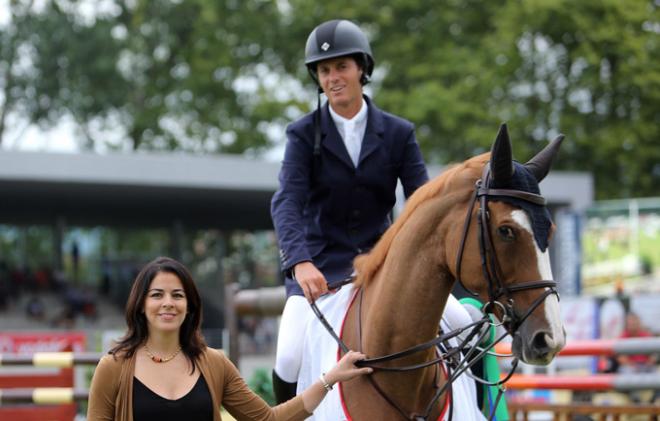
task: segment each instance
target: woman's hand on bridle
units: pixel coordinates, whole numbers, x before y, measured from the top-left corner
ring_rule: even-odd
[[[296,280],[302,289],[305,296],[309,302],[315,301],[322,295],[328,293],[327,281],[324,276],[312,262],[307,261],[296,264],[294,268],[294,275]]]

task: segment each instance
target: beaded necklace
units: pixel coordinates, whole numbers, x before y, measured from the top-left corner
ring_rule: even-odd
[[[177,350],[172,354],[168,357],[163,358],[155,355],[151,352],[146,343],[145,343],[144,347],[147,354],[149,358],[153,361],[157,363],[165,363],[170,361],[178,355],[182,348],[179,346]]]

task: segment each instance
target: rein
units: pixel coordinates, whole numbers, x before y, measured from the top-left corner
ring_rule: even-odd
[[[485,318],[442,335],[437,336],[433,339],[424,343],[387,355],[357,361],[355,365],[359,367],[370,367],[376,370],[395,372],[401,372],[424,368],[446,360],[443,356],[437,358],[423,363],[400,367],[391,367],[374,365],[399,359],[440,345],[444,342],[461,334],[469,329],[473,329],[468,336],[469,342],[479,329],[474,329],[477,325],[480,329],[484,323],[490,323],[490,320]],[[349,348],[337,334],[319,309],[315,302],[311,302],[310,305],[314,313],[324,327],[331,335],[344,353],[350,352]],[[350,282],[343,282],[340,286],[336,286],[331,290],[337,290],[347,283],[352,282],[352,277]],[[361,303],[364,290],[360,289],[360,305]],[[358,318],[359,327],[361,332],[361,319]],[[455,350],[450,356],[459,353]]]
[[[390,372],[405,372],[425,368],[445,362],[455,361],[456,372],[452,373],[448,370],[446,383],[443,387],[439,387],[424,411],[426,415],[408,414],[381,389],[371,376],[366,377],[379,395],[405,418],[409,420],[427,420],[434,406],[440,397],[451,385],[454,380],[467,369],[477,362],[478,358],[474,359],[461,370],[457,370],[467,360],[459,360],[460,352],[481,329],[484,323],[491,323],[487,316],[482,319],[460,328],[438,336],[431,340],[398,352],[378,357],[361,360],[354,363],[358,367],[370,367],[376,370]],[[396,360],[434,347],[439,350],[438,357],[422,363],[399,367],[386,367],[378,364]],[[314,301],[309,304],[315,314],[324,327],[332,336],[344,353],[348,352],[349,348],[337,334],[319,309]],[[447,340],[458,336],[469,329],[473,329],[457,347],[450,347],[444,344]],[[358,340],[360,344],[362,331],[361,322],[361,304],[365,289],[359,289],[360,298],[358,304]],[[352,282],[352,277],[331,288],[333,290],[337,290],[346,284]],[[487,352],[505,336],[502,336],[482,352],[481,356]],[[476,343],[480,342],[487,333],[487,329],[484,329]]]
[[[424,411],[424,415],[416,414],[408,414],[381,389],[371,376],[366,377],[380,396],[406,419],[414,421],[423,421],[427,420],[436,403],[444,392],[448,390],[451,397],[451,385],[460,375],[464,373],[486,354],[490,352],[493,347],[508,335],[508,333],[503,334],[487,347],[483,348],[477,347],[488,333],[488,329],[481,329],[486,325],[491,325],[490,319],[486,316],[481,319],[470,324],[446,333],[439,332],[438,336],[431,340],[398,352],[378,357],[361,360],[354,363],[358,367],[370,367],[376,370],[391,372],[405,372],[429,367],[443,362],[447,363],[447,378],[445,384],[436,391]],[[378,364],[399,359],[434,347],[438,350],[438,357],[422,363],[399,367],[386,367]],[[348,347],[337,334],[319,309],[315,302],[311,302],[310,305],[313,311],[326,330],[330,333],[344,353],[349,351]],[[505,378],[492,384],[471,374],[471,377],[483,384],[498,386],[507,381],[515,371],[518,363],[518,358],[514,358],[511,370]],[[361,344],[361,304],[364,290],[360,289],[360,298],[358,302],[358,339]],[[471,328],[467,336],[461,339],[457,347],[450,347],[445,341],[457,337]],[[330,289],[336,291],[348,283],[352,282],[354,278],[349,278]],[[473,346],[468,345],[478,333],[478,337]],[[463,358],[461,358],[461,350],[468,350]],[[479,353],[470,359],[475,351],[479,349]],[[453,365],[453,373],[448,369]],[[453,412],[450,410],[450,419]]]
[[[490,319],[484,318],[447,333],[437,336],[431,340],[394,353],[372,358],[368,358],[355,362],[356,367],[370,367],[375,370],[388,371],[407,371],[425,368],[446,360],[446,358],[442,356],[426,362],[402,367],[388,367],[376,365],[377,364],[397,360],[440,345],[444,342],[461,334],[469,329],[473,329],[469,334],[465,342],[469,342],[476,333],[485,323],[490,323]],[[336,333],[315,302],[311,302],[310,307],[323,326],[331,335],[341,350],[345,353],[349,352],[350,350],[344,341]],[[349,278],[341,283],[330,288],[332,291],[336,291],[348,283],[353,282],[353,278]],[[358,316],[358,329],[362,330],[361,318]],[[364,290],[360,288],[360,305],[362,302],[362,297],[364,294]],[[459,351],[454,351],[450,355],[457,354]],[[358,309],[358,314],[362,313]]]

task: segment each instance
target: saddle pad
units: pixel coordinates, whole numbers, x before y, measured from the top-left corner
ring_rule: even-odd
[[[317,381],[320,374],[328,372],[337,363],[338,345],[317,318],[312,314],[301,333],[304,337],[303,341],[303,354],[298,381],[297,392],[299,394]],[[316,301],[317,306],[334,330],[338,333],[354,291],[353,285],[346,285],[334,294],[329,294]],[[347,419],[343,412],[339,394],[339,389],[336,385],[327,395],[308,420],[321,421],[346,421]]]

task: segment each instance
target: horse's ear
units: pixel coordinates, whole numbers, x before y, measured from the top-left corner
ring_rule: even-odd
[[[500,127],[496,138],[491,149],[490,170],[492,186],[496,188],[507,186],[513,174],[514,169],[512,159],[512,151],[511,144],[506,124],[504,122]]]
[[[524,165],[534,176],[538,182],[542,181],[545,178],[549,171],[554,158],[555,157],[564,138],[564,134],[560,134],[541,151],[538,153]]]

